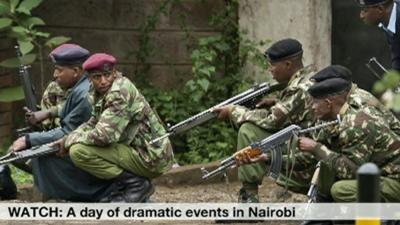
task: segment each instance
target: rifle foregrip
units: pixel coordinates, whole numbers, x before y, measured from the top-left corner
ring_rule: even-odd
[[[261,155],[262,153],[261,149],[257,147],[255,148],[252,147],[252,146],[248,146],[238,151],[234,154],[235,159],[242,160],[245,154],[248,158],[253,159]]]

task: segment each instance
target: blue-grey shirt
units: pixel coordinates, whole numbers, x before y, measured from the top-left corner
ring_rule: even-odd
[[[70,133],[80,125],[85,122],[90,118],[92,108],[90,103],[87,97],[90,86],[90,83],[88,79],[86,74],[84,74],[71,90],[65,102],[60,114],[60,121],[61,127],[56,128],[45,132],[36,132],[30,133],[26,135],[28,145],[33,146],[46,144],[57,140]]]

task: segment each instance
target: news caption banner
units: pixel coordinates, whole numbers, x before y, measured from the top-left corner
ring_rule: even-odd
[[[400,220],[400,204],[378,203],[347,203],[343,204],[335,203],[308,204],[304,203],[275,203],[249,204],[227,203],[147,203],[137,204],[123,203],[119,204],[115,203],[0,203],[0,220],[351,220],[355,219],[374,220],[378,219],[391,220]]]

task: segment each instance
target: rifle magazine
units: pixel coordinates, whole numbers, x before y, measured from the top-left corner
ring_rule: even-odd
[[[279,176],[282,166],[282,146],[278,146],[271,150],[271,162],[269,175],[272,179],[276,180]]]

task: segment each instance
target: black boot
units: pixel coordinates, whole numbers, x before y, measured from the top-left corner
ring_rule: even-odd
[[[131,174],[132,173],[124,172],[116,178],[116,190],[110,194],[110,202],[142,202],[154,193],[154,188],[148,178],[143,177]]]
[[[14,182],[11,177],[11,172],[8,166],[6,165],[1,165],[0,168],[0,196],[2,200],[15,199],[17,196],[17,188]]]

